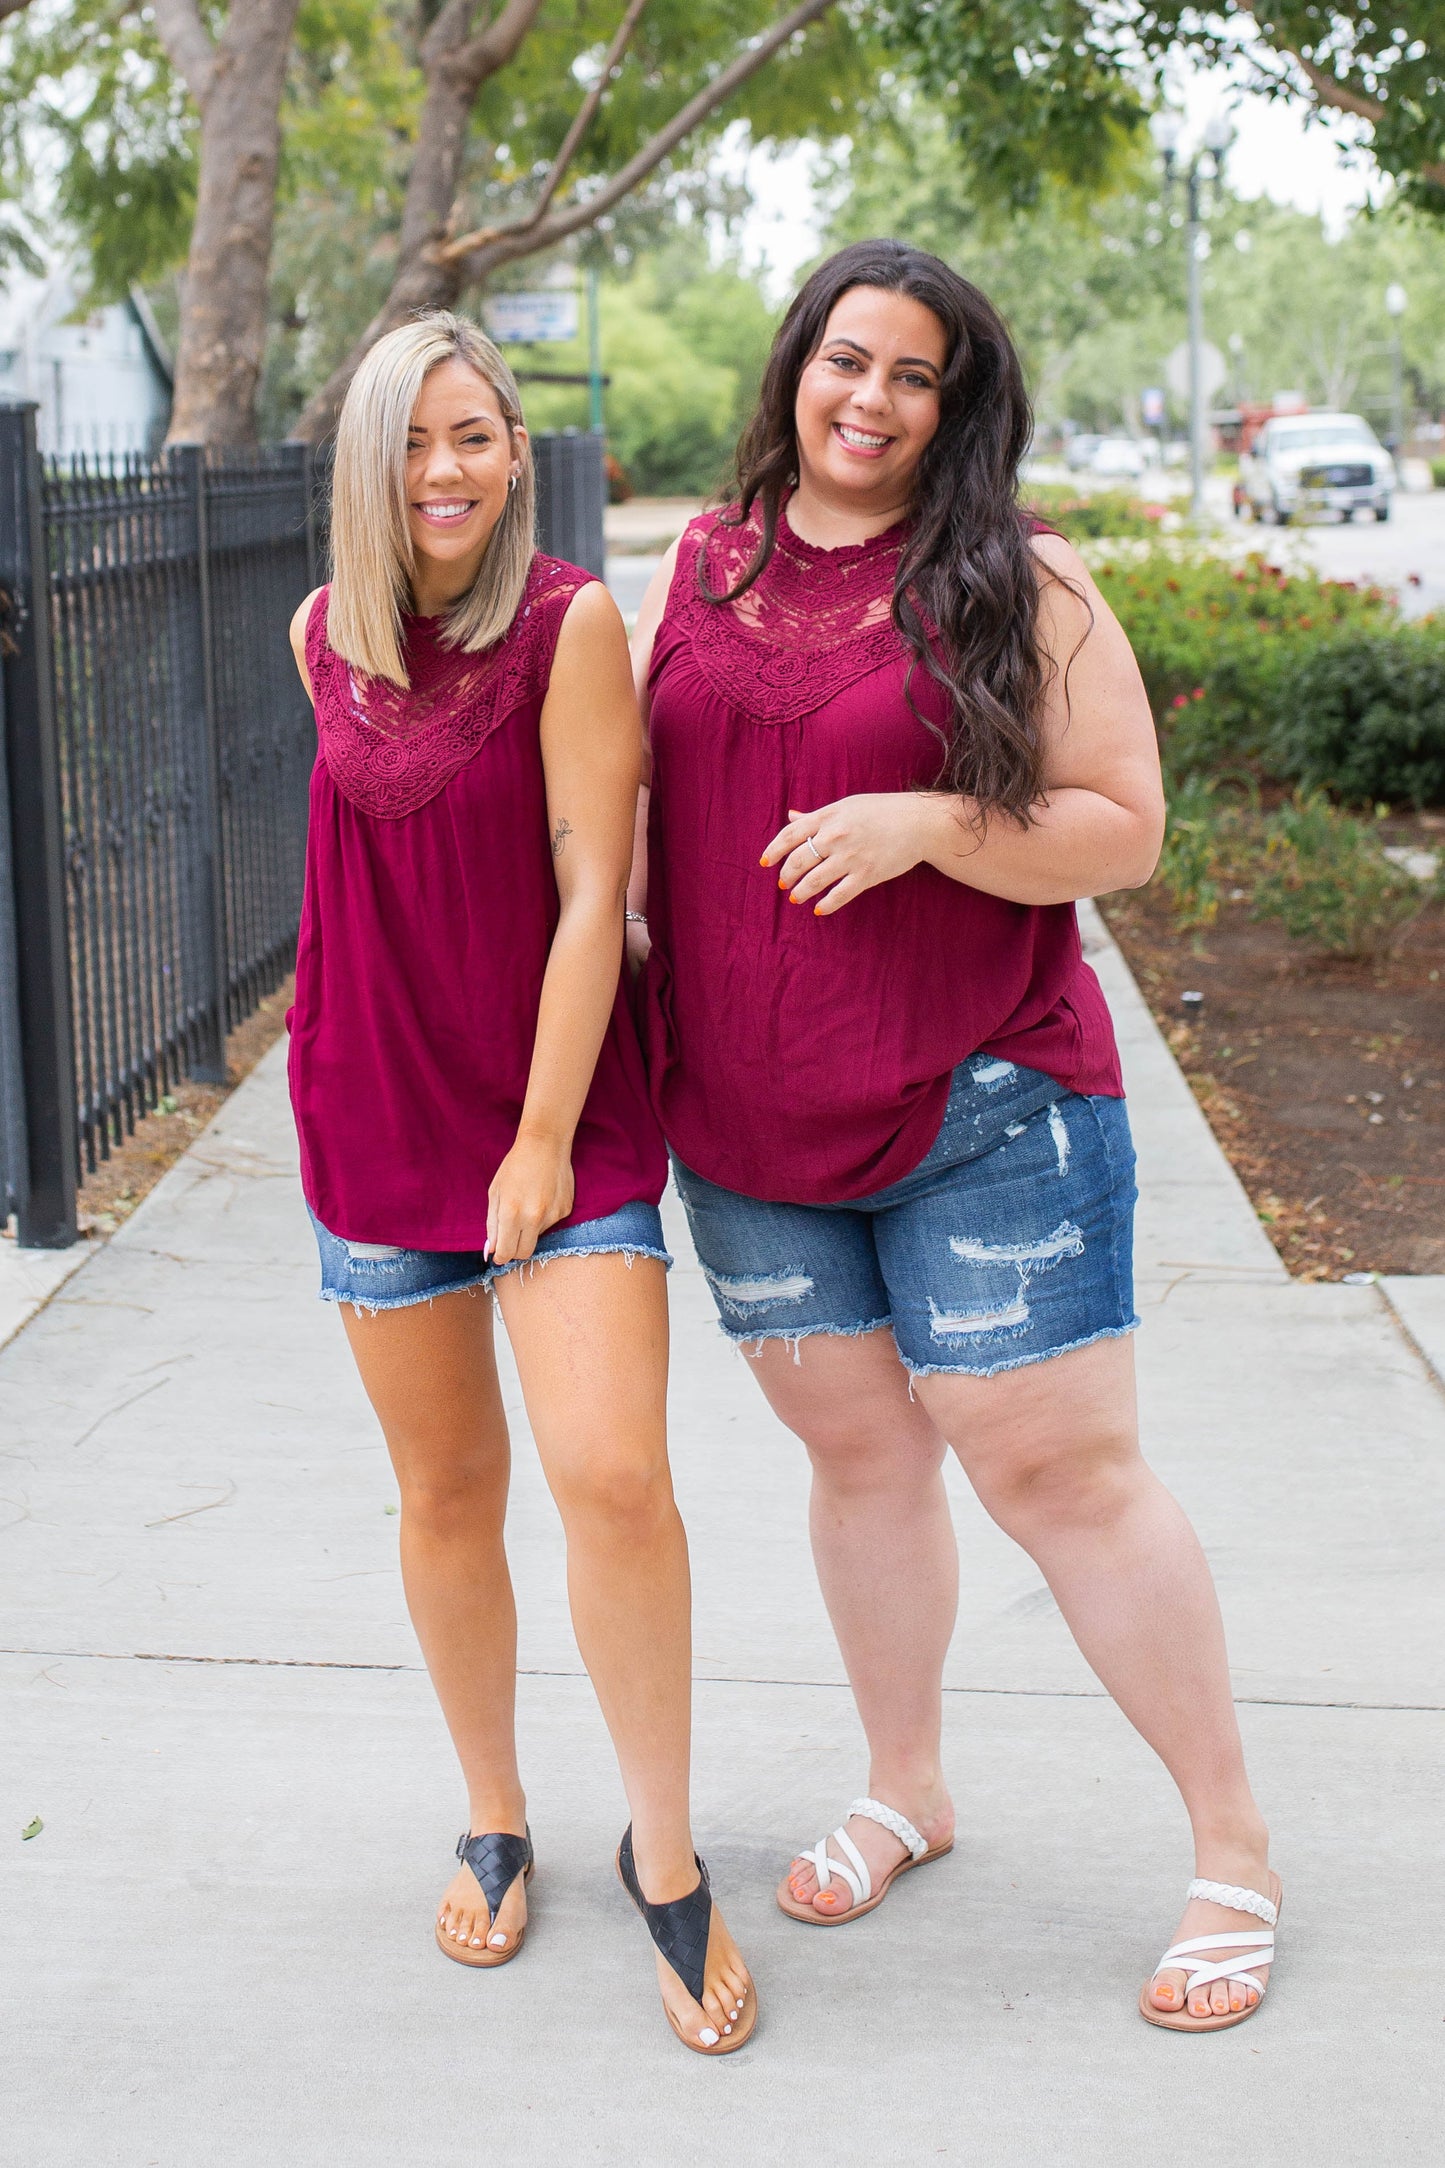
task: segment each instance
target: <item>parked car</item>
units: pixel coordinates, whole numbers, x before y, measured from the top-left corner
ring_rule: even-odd
[[[1087,468],[1094,452],[1102,440],[1098,434],[1081,432],[1069,438],[1065,451],[1065,461],[1071,471],[1078,471]]]
[[[1103,437],[1096,442],[1087,460],[1087,471],[1094,476],[1137,478],[1142,475],[1148,462],[1146,448],[1134,439],[1125,437]]]
[[[1388,520],[1397,476],[1392,458],[1363,417],[1339,411],[1273,416],[1259,431],[1249,452],[1241,454],[1235,498],[1235,513],[1282,525],[1301,512],[1338,511],[1346,521],[1360,511],[1372,511],[1377,522]]]

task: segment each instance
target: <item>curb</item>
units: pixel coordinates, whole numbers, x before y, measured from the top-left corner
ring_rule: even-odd
[[[1407,1338],[1415,1348],[1440,1387],[1445,1391],[1445,1275],[1395,1276],[1379,1276],[1376,1284]]]

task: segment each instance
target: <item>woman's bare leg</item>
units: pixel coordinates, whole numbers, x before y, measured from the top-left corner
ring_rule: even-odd
[[[664,1269],[655,1259],[602,1255],[560,1258],[504,1275],[495,1283],[542,1465],[565,1526],[571,1618],[613,1742],[632,1814],[635,1859],[642,1890],[655,1903],[686,1895],[697,1883],[689,1806],[691,1649],[689,1557],[667,1459],[665,1400],[668,1328]],[[658,1973],[664,1999],[685,2030],[728,2032],[752,1983],[716,1909],[701,2009],[659,1958]]]
[[[1114,1338],[991,1378],[936,1374],[916,1380],[918,1395],[957,1454],[987,1511],[1037,1562],[1082,1652],[1115,1701],[1169,1769],[1191,1818],[1198,1876],[1268,1892],[1268,1832],[1250,1790],[1234,1708],[1218,1603],[1208,1567],[1188,1519],[1138,1452],[1132,1340]],[[1179,1938],[1260,1926],[1252,1917],[1195,1900],[1186,1911]],[[1240,2009],[1257,1998],[1251,1990],[1219,1981],[1189,1999],[1193,2014]],[[1182,2008],[1186,1978],[1176,1970],[1157,1977],[1153,1999],[1162,2011]]]
[[[941,1679],[958,1604],[957,1545],[940,1470],[947,1446],[923,1404],[912,1399],[890,1330],[855,1337],[815,1334],[796,1343],[769,1341],[747,1357],[775,1413],[805,1444],[812,1467],[810,1530],[819,1580],[869,1746],[868,1793],[904,1813],[933,1845],[953,1835],[954,1812],[941,1768]],[[795,1897],[831,1917],[849,1907],[848,1887],[837,1878],[820,1892],[812,1863],[795,1859],[789,1878]],[[846,1825],[876,1878],[898,1863],[905,1848],[878,1824],[858,1817]]]
[[[342,1305],[343,1323],[369,1398],[381,1424],[399,1484],[401,1565],[408,1608],[462,1768],[467,1790],[470,1832],[525,1832],[526,1814],[515,1749],[516,1614],[503,1536],[510,1467],[509,1440],[494,1361],[491,1299],[480,1290],[447,1294],[427,1303],[368,1313]],[[492,1923],[472,1870],[463,1864],[442,1898],[438,1924],[458,1942],[504,1950],[526,1920],[525,1890],[519,1878]]]

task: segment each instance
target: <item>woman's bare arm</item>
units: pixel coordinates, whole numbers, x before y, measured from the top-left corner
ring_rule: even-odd
[[[306,635],[313,606],[322,590],[318,588],[307,595],[293,615],[289,629],[289,638],[298,670],[309,700],[313,696],[306,659]]]
[[[1164,811],[1156,733],[1144,687],[1125,635],[1074,549],[1059,536],[1039,536],[1032,546],[1048,573],[1041,587],[1039,641],[1052,670],[1044,710],[1045,791],[1027,827],[996,813],[984,820],[975,805],[948,792],[867,794],[814,810],[790,808],[790,823],[767,844],[762,862],[779,866],[781,886],[825,917],[874,885],[924,862],[967,885],[1021,904],[1049,904],[1143,884],[1152,874],[1163,837]],[[819,864],[804,839],[810,835],[828,865]]]
[[[572,599],[559,635],[540,725],[550,837],[561,910],[545,973],[526,1096],[516,1138],[491,1187],[488,1227],[489,1252],[499,1264],[530,1256],[542,1231],[571,1212],[574,1192],[571,1167],[572,1142],[615,999],[622,940],[623,908],[641,763],[641,740],[624,630],[616,605],[601,584],[591,583]]]

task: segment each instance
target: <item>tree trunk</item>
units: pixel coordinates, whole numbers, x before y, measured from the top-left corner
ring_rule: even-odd
[[[299,0],[234,0],[203,89],[189,82],[201,112],[198,200],[183,291],[173,410],[168,441],[228,445],[251,445],[257,438],[255,403],[266,343],[268,290],[280,145],[280,108]]]
[[[464,288],[482,283],[494,268],[547,248],[587,226],[646,178],[679,143],[798,31],[828,12],[837,0],[801,0],[763,36],[751,41],[598,191],[570,208],[519,220],[473,249],[470,236],[449,243],[448,231],[460,183],[470,109],[483,82],[507,66],[540,11],[540,0],[508,0],[482,37],[469,38],[470,5],[464,0],[449,0],[422,44],[428,87],[406,199],[394,284],[384,305],[325,384],[306,403],[292,434],[313,444],[332,434],[350,378],[373,343],[420,308],[453,306]]]
[[[307,403],[293,429],[293,438],[318,443],[333,433],[342,400],[358,363],[376,341],[420,310],[453,307],[462,289],[464,266],[436,260],[428,245],[445,234],[460,181],[473,93],[448,73],[430,81],[419,122],[415,155],[409,175],[398,247],[398,269],[386,300],[343,361]]]
[[[421,54],[427,85],[407,187],[398,246],[398,269],[387,299],[338,368],[307,403],[293,430],[293,437],[317,443],[332,434],[347,386],[358,364],[377,339],[422,309],[452,307],[459,297],[465,278],[464,266],[439,260],[433,249],[446,237],[461,183],[471,108],[481,84],[507,63],[524,40],[540,8],[540,0],[510,0],[479,38],[471,35],[472,6],[465,0],[450,0],[424,38]]]

